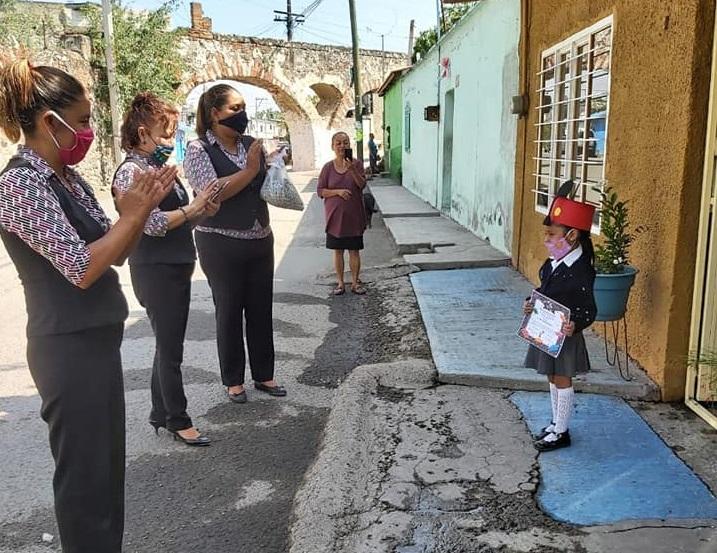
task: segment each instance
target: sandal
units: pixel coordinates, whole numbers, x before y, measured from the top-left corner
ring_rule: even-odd
[[[359,284],[355,285],[354,284],[351,288],[352,293],[356,294],[357,295],[364,295],[368,292],[367,291],[364,287]]]
[[[332,296],[339,296],[344,294],[345,292],[345,286],[337,286],[331,293]]]

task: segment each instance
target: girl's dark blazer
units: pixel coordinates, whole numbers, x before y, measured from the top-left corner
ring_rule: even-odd
[[[569,267],[562,262],[553,272],[550,258],[545,262],[539,272],[541,284],[536,291],[571,309],[571,319],[575,324],[575,332],[581,332],[594,322],[597,312],[593,291],[596,272],[585,253]]]

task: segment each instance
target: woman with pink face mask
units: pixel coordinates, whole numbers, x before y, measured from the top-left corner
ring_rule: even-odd
[[[0,127],[12,142],[23,141],[16,154],[0,173],[0,237],[17,270],[24,289],[27,313],[27,364],[42,401],[41,416],[48,425],[50,444],[56,467],[53,481],[56,513],[63,553],[121,553],[124,518],[125,427],[123,382],[120,352],[127,307],[116,272],[110,266],[122,263],[141,236],[147,218],[175,183],[176,167],[136,173],[132,186],[115,198],[121,218],[112,226],[89,186],[71,166],[81,162],[95,138],[90,123],[90,102],[83,86],[72,76],[51,66],[32,67],[26,59],[0,66]]]
[[[590,367],[588,353],[582,332],[594,322],[597,310],[593,294],[593,286],[595,278],[594,255],[591,232],[595,207],[568,198],[574,186],[571,180],[562,185],[544,222],[545,245],[549,255],[539,272],[541,284],[537,291],[570,309],[572,319],[564,325],[563,330],[567,337],[557,359],[533,346],[529,347],[525,366],[547,376],[551,393],[552,421],[538,434],[534,446],[540,451],[549,451],[571,445],[569,425],[574,405],[574,391],[571,380],[575,375],[589,371]],[[524,312],[529,315],[534,307],[528,298],[524,306]]]

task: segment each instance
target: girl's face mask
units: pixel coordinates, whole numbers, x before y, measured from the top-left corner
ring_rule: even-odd
[[[557,239],[547,239],[543,242],[549,253],[550,257],[556,261],[560,260],[572,251],[573,247],[563,236]]]
[[[60,160],[64,165],[73,166],[81,162],[86,156],[94,140],[94,133],[92,128],[77,130],[73,128],[61,117],[53,110],[48,112],[64,125],[74,134],[75,140],[74,145],[69,148],[64,148],[60,146],[55,136],[48,130],[49,134],[59,151]]]
[[[545,237],[544,244],[551,258],[556,261],[561,259],[571,252],[574,248],[574,244],[570,243],[567,238],[570,232],[561,236],[549,235]]]

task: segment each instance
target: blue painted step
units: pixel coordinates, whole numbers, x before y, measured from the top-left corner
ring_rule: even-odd
[[[628,520],[717,519],[717,500],[707,487],[674,453],[636,412],[621,398],[579,393],[576,397],[576,410],[570,426],[572,447],[540,454],[539,458],[542,480],[538,495],[538,503],[546,513],[557,520],[582,525],[608,524]],[[536,433],[549,422],[551,411],[549,394],[537,392],[516,392],[510,398],[523,414],[531,432]]]

